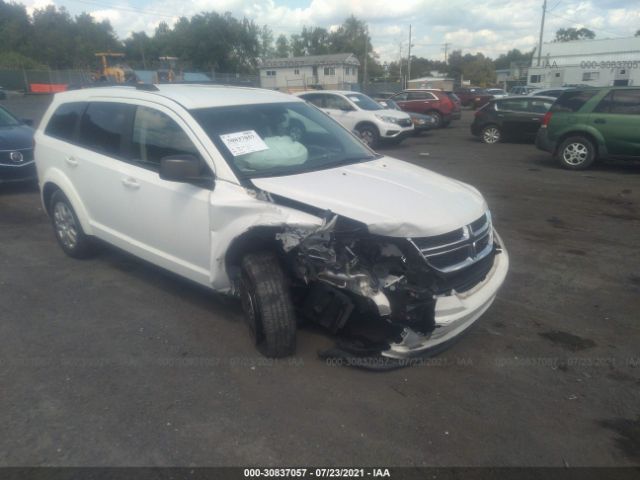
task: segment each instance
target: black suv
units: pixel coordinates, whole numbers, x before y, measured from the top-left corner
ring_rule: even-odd
[[[475,117],[471,127],[471,133],[475,136],[480,137],[481,141],[488,144],[493,144],[508,138],[534,140],[545,115],[553,103],[555,99],[551,97],[534,96],[519,96],[492,100],[475,112]]]

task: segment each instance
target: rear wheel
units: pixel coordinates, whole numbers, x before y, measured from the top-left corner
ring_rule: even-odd
[[[487,125],[482,129],[480,138],[482,142],[486,144],[493,144],[498,143],[501,139],[501,132],[499,128],[495,125]]]
[[[95,245],[91,237],[85,234],[74,210],[69,201],[62,191],[58,190],[52,196],[50,204],[50,209],[53,226],[57,241],[65,253],[73,258],[82,259],[90,257],[96,252]]]
[[[240,297],[245,319],[256,346],[263,355],[272,358],[284,357],[295,353],[296,337],[296,318],[285,275],[276,256],[268,252],[247,254],[241,261]]]
[[[434,128],[441,128],[443,125],[443,121],[442,116],[439,112],[433,111],[427,113],[433,117],[434,117],[435,121]]]
[[[588,168],[596,159],[596,149],[592,142],[587,138],[580,136],[569,137],[563,141],[556,153],[556,158],[563,168],[574,170],[582,170]]]
[[[361,125],[356,128],[356,131],[359,137],[364,144],[373,149],[377,147],[379,143],[379,139],[380,135],[376,127],[372,125]]]

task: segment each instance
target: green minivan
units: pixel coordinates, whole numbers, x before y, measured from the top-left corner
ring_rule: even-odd
[[[640,159],[640,87],[629,87],[584,88],[568,90],[559,97],[545,116],[536,137],[536,145],[539,149],[551,152],[563,168],[575,170],[587,169],[596,160],[605,158]]]

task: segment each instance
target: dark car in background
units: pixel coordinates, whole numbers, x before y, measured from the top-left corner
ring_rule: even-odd
[[[414,135],[418,135],[423,132],[437,127],[437,121],[435,117],[431,115],[420,114],[413,112],[406,112],[411,118],[414,128]],[[376,98],[379,104],[385,108],[395,110],[402,110],[395,101],[388,98]]]
[[[537,97],[519,96],[492,100],[475,112],[474,120],[471,126],[471,133],[475,136],[479,137],[482,142],[488,144],[494,144],[507,139],[534,140],[545,115],[549,110],[555,99],[551,97]]]
[[[27,120],[19,120],[3,107],[0,107],[0,183],[31,180],[36,178],[36,172],[33,154],[33,140],[34,130],[30,125],[31,122]]]
[[[436,119],[437,127],[445,127],[449,125],[452,120],[456,119],[457,115],[456,110],[456,105],[446,93],[440,90],[424,89],[408,89],[391,97],[399,106],[403,111],[431,115]]]
[[[609,158],[631,159],[635,160],[640,159],[640,87],[608,87],[604,88],[587,88],[567,90],[559,97],[545,117],[536,139],[536,146],[540,149],[550,152],[562,167],[573,170],[586,169],[597,160]]]
[[[460,87],[462,88],[455,89],[453,93],[460,99],[461,105],[465,107],[470,106],[475,109],[485,104],[494,97],[488,93],[486,89],[478,87]]]
[[[5,100],[7,97],[6,91],[0,85],[0,100]]]

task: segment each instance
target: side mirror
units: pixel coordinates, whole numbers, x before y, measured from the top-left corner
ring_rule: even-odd
[[[33,126],[34,123],[33,120],[29,119],[22,119],[21,122],[25,125],[29,126]]]
[[[202,162],[195,155],[183,154],[163,157],[161,160],[159,174],[160,178],[164,180],[177,182],[202,184],[205,183],[212,184],[212,178],[203,177],[201,173]]]
[[[340,108],[343,112],[348,112],[356,110],[352,107],[347,105],[345,105]]]

